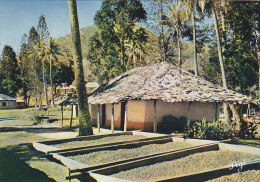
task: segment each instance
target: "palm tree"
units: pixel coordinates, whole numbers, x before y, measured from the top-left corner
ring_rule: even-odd
[[[51,37],[49,41],[48,46],[46,46],[45,53],[45,59],[48,59],[49,60],[50,68],[50,79],[51,95],[51,105],[55,106],[54,105],[54,103],[53,88],[52,71],[52,60],[57,61],[58,61],[58,55],[62,55],[61,54],[59,51],[58,47],[55,43],[53,38]]]
[[[195,9],[198,2],[198,0],[184,0],[183,3],[185,6],[186,13],[187,19],[188,19],[192,22],[193,28],[193,38],[194,54],[194,71],[196,76],[198,76],[198,70],[197,59],[197,55],[196,38],[196,21],[195,19],[196,9]]]
[[[42,39],[40,39],[39,44],[32,44],[32,48],[30,52],[30,56],[29,57],[34,59],[35,67],[35,76],[39,76],[37,74],[36,65],[37,67],[37,60],[41,60],[42,62],[42,73],[44,88],[45,97],[46,101],[46,106],[48,106],[48,102],[47,89],[45,75],[45,58],[44,60],[45,54],[45,47],[44,43]],[[42,104],[41,99],[41,98],[39,98],[39,102],[40,108]],[[37,91],[38,89],[38,85],[36,89]],[[41,97],[41,94],[39,94],[39,97]],[[37,83],[34,84],[37,85]]]
[[[76,89],[77,93],[79,108],[79,122],[80,124],[79,135],[89,135],[93,134],[92,126],[91,126],[89,110],[87,98],[86,89],[84,79],[84,75],[82,61],[82,53],[80,37],[79,26],[77,9],[77,5],[76,0],[68,0],[70,17],[71,27],[72,36],[73,52],[74,65]]]
[[[177,38],[178,54],[178,66],[181,68],[182,63],[181,58],[181,42],[182,36],[183,24],[186,20],[185,16],[185,12],[183,10],[183,5],[180,3],[178,3],[174,6],[170,6],[169,9],[169,15],[170,16],[166,17],[166,23],[170,25],[171,27],[175,28],[176,38]]]

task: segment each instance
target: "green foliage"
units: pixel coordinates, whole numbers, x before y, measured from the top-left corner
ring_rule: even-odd
[[[16,58],[16,55],[12,47],[7,45],[5,45],[3,49],[2,54],[0,61],[0,92],[11,96],[15,96],[19,88],[20,82],[19,78],[18,77],[20,71],[18,67],[18,62]]]
[[[205,120],[195,122],[188,128],[187,128],[185,132],[187,133],[189,137],[193,138],[206,139],[210,139],[217,140],[215,139],[221,140],[229,138],[231,133],[231,130],[229,126],[224,124],[220,121],[219,120],[211,122],[207,121],[204,119]]]
[[[254,139],[257,134],[257,126],[254,121],[248,121],[242,120],[241,122],[240,129],[239,131],[235,130],[235,124],[226,123],[226,124],[219,120],[211,122],[207,121],[204,119],[205,120],[195,122],[190,125],[190,127],[186,128],[185,132],[188,136],[189,137],[193,138],[206,139],[220,140],[227,139],[241,138],[242,139]]]
[[[40,39],[42,39],[46,42],[48,41],[50,33],[49,32],[47,25],[46,20],[44,15],[41,15],[39,18],[38,26],[37,27],[37,31],[39,35]]]
[[[259,7],[260,9],[260,2],[237,2],[234,1],[226,3],[225,6],[219,5],[217,6],[217,10],[221,15],[219,20],[220,24],[222,47],[223,54],[224,58],[224,66],[226,74],[227,81],[227,85],[230,89],[238,91],[244,94],[249,94],[254,96],[256,87],[254,86],[258,84],[258,62],[256,46],[256,32],[259,32],[260,18]],[[212,41],[210,47],[210,56],[208,60],[206,60],[204,65],[202,65],[203,71],[203,75],[206,79],[215,83],[220,84],[221,80],[220,73],[221,73],[218,61],[217,48],[215,41]],[[225,24],[225,31],[223,31],[223,19]],[[212,40],[214,40],[214,34],[212,34]],[[226,8],[229,11],[225,11]]]
[[[256,121],[242,121],[240,126],[240,130],[238,134],[239,138],[246,139],[254,139],[258,133],[257,132],[257,128],[258,128],[255,122]]]
[[[146,41],[146,31],[141,27],[135,24],[142,21],[146,19],[146,13],[142,6],[141,2],[138,0],[114,0],[110,1],[106,0],[103,1],[101,9],[96,13],[94,20],[98,30],[92,37],[90,40],[88,58],[95,69],[94,73],[98,76],[100,81],[104,82],[123,72],[127,69],[133,68],[134,64],[130,66],[128,58],[132,56],[127,55],[127,44],[130,44],[132,49],[131,53],[136,52],[142,48]]]

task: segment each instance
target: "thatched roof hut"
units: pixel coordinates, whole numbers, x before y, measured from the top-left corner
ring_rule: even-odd
[[[251,102],[250,98],[237,92],[227,89],[212,83],[200,77],[194,75],[182,69],[178,68],[177,69],[168,63],[162,62],[153,65],[135,68],[126,72],[110,81],[107,85],[101,87],[89,97],[89,103],[93,104],[116,103],[127,100],[160,100],[171,103],[180,102],[188,102],[192,101],[201,102],[218,102],[237,103],[241,104]]]
[[[219,119],[219,103],[224,103],[245,104],[251,102],[250,98],[241,94],[212,83],[200,77],[194,75],[180,68],[174,68],[171,64],[163,62],[148,66],[135,68],[126,72],[110,81],[107,85],[101,86],[89,96],[89,102],[91,106],[91,110],[92,124],[111,126],[112,132],[114,128],[126,129],[139,129],[145,131],[153,131],[169,129],[174,130],[182,130],[193,121],[205,119],[211,121]]]

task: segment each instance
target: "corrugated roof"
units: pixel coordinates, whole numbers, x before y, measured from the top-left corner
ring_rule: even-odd
[[[0,100],[5,101],[10,101],[8,100],[12,101],[10,100],[15,100],[17,99],[4,94],[0,94]]]
[[[182,69],[178,68],[177,69],[168,63],[162,62],[153,65],[135,68],[124,73],[110,81],[107,85],[99,87],[89,98],[89,103],[94,104],[117,103],[126,100],[151,100],[156,99],[171,103],[178,102],[188,102],[192,101],[201,102],[214,102],[245,103],[251,102],[250,98],[241,94],[212,83],[200,77],[194,75]]]

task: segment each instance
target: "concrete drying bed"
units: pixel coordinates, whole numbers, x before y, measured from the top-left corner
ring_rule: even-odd
[[[212,180],[207,181],[209,182],[218,182],[229,181],[246,182],[255,182],[260,181],[260,170],[247,170],[249,171],[240,172],[225,176],[220,177]]]
[[[71,138],[67,139],[51,140],[39,142],[33,142],[33,145],[36,150],[43,152],[47,154],[56,152],[74,150],[74,148],[81,148],[95,146],[104,145],[108,145],[111,143],[122,143],[128,141],[132,141],[145,140],[146,138],[150,138],[154,136],[152,135],[146,134],[142,132],[129,131],[127,132],[123,132],[111,134],[97,135],[86,136],[80,137]],[[164,137],[166,135],[155,135],[160,137]]]
[[[125,159],[133,158],[143,156],[149,155],[162,152],[165,152],[190,147],[195,145],[191,143],[178,141],[179,142],[170,142],[163,144],[153,144],[145,145],[140,147],[114,150],[109,150],[94,152],[88,154],[72,156],[66,156],[77,161],[90,165],[98,165],[102,163],[106,163],[120,160]]]
[[[141,139],[145,138],[147,138],[141,135],[119,135],[115,136],[109,136],[97,139],[90,140],[72,141],[62,143],[58,144],[50,145],[56,147],[60,149],[71,148],[75,147],[90,146],[100,145],[105,144],[117,142],[121,142],[125,141]]]
[[[136,168],[124,171],[112,175],[110,176],[128,180],[139,181],[149,181],[158,179],[162,178],[166,178],[170,176],[176,176],[185,174],[190,173],[199,172],[203,170],[213,169],[219,167],[231,164],[232,162],[241,161],[245,161],[243,160],[249,161],[253,159],[259,158],[259,156],[255,155],[238,152],[228,151],[224,151],[218,150],[220,151],[211,151],[200,153],[193,154],[179,159],[158,163],[151,165]]]

